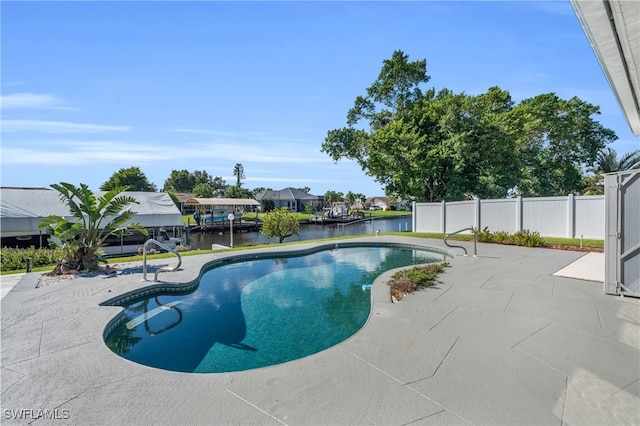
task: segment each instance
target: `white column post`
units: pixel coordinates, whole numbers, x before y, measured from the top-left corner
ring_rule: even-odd
[[[569,194],[567,197],[567,225],[566,234],[567,238],[575,238],[575,198],[574,194]]]
[[[516,207],[515,212],[516,210],[516,228],[514,232],[518,232],[523,230],[523,200],[521,196],[517,196],[516,201]]]

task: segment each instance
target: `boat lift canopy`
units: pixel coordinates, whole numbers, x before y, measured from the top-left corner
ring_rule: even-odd
[[[184,204],[186,205],[203,206],[208,206],[234,208],[240,206],[258,206],[261,204],[259,202],[253,199],[227,198],[191,198],[186,200]]]

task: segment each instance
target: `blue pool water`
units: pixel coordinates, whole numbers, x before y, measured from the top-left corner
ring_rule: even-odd
[[[158,293],[120,305],[124,307],[122,315],[111,325],[105,338],[108,347],[125,358],[144,365],[180,372],[211,373],[247,370],[282,363],[316,353],[343,341],[358,331],[367,321],[371,307],[370,292],[364,289],[382,272],[398,267],[442,260],[443,254],[422,250],[385,247],[351,247],[320,251],[304,255],[225,262],[214,266],[203,273],[195,290],[188,294]]]

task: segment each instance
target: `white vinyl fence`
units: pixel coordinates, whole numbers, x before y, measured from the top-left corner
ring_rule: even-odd
[[[469,227],[480,229],[488,228],[490,232],[504,231],[510,233],[525,230],[537,232],[542,236],[555,237],[599,239],[605,239],[605,199],[603,195],[595,196],[578,196],[570,195],[565,197],[518,198],[486,200],[476,200],[453,202],[425,203],[413,203],[413,219],[412,228],[414,232],[450,233]]]

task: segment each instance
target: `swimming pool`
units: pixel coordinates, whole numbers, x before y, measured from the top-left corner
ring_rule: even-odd
[[[447,251],[415,245],[391,243],[362,243],[342,242],[299,251],[242,254],[210,262],[204,266],[199,279],[183,286],[153,286],[104,304],[123,306],[124,311],[110,323],[104,334],[106,344],[114,352],[127,359],[144,365],[173,371],[197,373],[215,373],[246,370],[278,364],[311,355],[342,342],[358,331],[367,321],[371,306],[370,292],[365,289],[382,273],[394,268],[444,260],[449,255]]]

